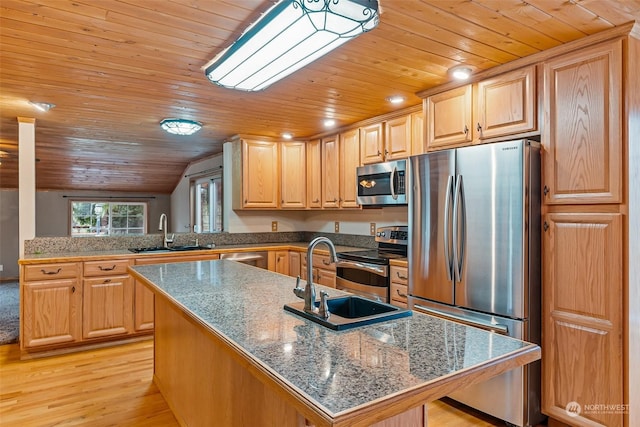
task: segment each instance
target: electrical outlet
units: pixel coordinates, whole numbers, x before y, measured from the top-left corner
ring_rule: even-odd
[[[340,229],[340,225],[339,221],[335,221],[335,226],[334,224],[335,230],[336,231],[334,232],[339,233]]]
[[[370,235],[375,235],[376,231],[376,223],[370,223]]]
[[[3,264],[0,264],[0,272],[3,272]]]
[[[278,228],[278,222],[276,221],[272,221],[272,232],[277,232]]]

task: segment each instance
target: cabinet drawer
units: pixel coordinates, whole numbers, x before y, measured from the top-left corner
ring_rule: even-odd
[[[329,255],[318,254],[314,254],[313,257],[313,266],[319,268],[326,270],[335,271],[336,269],[335,263],[331,263]]]
[[[84,262],[84,276],[89,277],[102,276],[127,274],[127,268],[130,263],[130,260],[114,260],[110,261],[105,260],[101,261],[88,261]]]
[[[75,278],[79,276],[79,263],[58,263],[54,264],[28,265],[24,267],[24,277],[25,281],[48,280],[58,279]]]
[[[390,278],[391,282],[396,282],[394,283],[402,284],[406,286],[408,283],[408,270],[406,267],[390,266]]]
[[[393,282],[391,282],[390,289],[390,297],[392,301],[396,301],[400,302],[407,303],[407,293],[408,289],[406,285],[401,284]]]

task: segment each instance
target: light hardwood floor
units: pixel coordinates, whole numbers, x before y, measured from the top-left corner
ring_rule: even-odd
[[[19,348],[16,344],[0,346],[0,427],[79,426],[103,427],[110,426],[129,426],[178,427],[177,423],[165,401],[152,381],[153,359],[153,340],[148,340],[131,344],[52,357],[23,361],[19,361]],[[484,427],[505,425],[500,421],[463,409],[452,403],[437,401],[429,405],[429,427]]]

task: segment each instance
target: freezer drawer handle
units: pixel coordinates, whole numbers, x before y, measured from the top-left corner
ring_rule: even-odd
[[[414,304],[415,309],[426,313],[447,319],[456,320],[463,323],[497,332],[504,335],[508,335],[508,326],[501,324],[495,324],[487,322],[483,322],[476,319],[471,319],[465,316],[459,315],[452,313],[446,313],[439,310],[432,309],[421,305]]]

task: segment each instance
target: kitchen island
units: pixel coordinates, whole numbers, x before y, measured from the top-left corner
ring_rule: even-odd
[[[298,301],[292,291],[296,279],[230,261],[220,260],[129,267],[129,272],[155,293],[155,320],[154,380],[180,423],[185,426],[305,426],[426,425],[425,403],[446,395],[455,390],[539,359],[539,346],[416,312],[410,317],[337,332],[283,310],[283,304]],[[335,296],[343,293],[334,289],[317,286]]]

